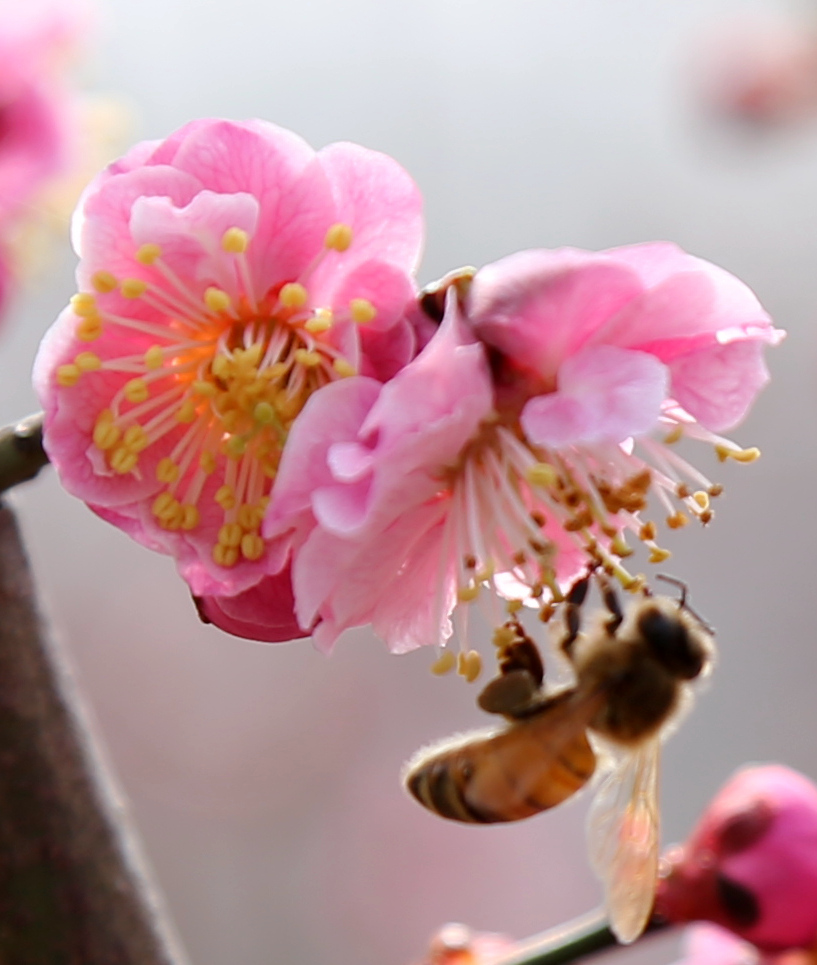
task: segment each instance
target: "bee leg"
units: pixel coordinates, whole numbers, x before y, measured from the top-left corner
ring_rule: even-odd
[[[478,707],[489,713],[501,714],[514,719],[530,707],[531,703],[540,693],[540,687],[532,675],[525,669],[513,669],[500,675],[488,682],[477,698]]]
[[[615,591],[607,581],[602,581],[601,586],[602,598],[605,606],[611,615],[606,621],[604,625],[608,635],[614,636],[624,618],[623,612],[617,595]]]
[[[559,645],[565,654],[570,659],[573,646],[580,633],[581,619],[580,612],[589,588],[592,572],[573,584],[565,597],[565,612],[566,634]]]
[[[501,648],[499,658],[500,674],[506,674],[518,670],[526,670],[535,681],[537,686],[541,686],[544,678],[544,664],[539,649],[518,621],[513,621],[506,624],[516,635],[514,640]]]

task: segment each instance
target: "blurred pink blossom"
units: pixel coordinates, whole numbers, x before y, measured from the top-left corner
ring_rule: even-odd
[[[18,236],[44,203],[44,192],[76,166],[86,146],[80,140],[81,113],[78,99],[70,77],[70,61],[80,48],[89,24],[88,10],[78,2],[51,2],[36,0],[25,4],[3,3],[0,7],[0,309],[17,268],[15,262],[24,258],[26,254],[18,250]]]
[[[810,20],[795,17],[746,15],[726,25],[699,45],[696,70],[699,95],[705,106],[721,115],[763,126],[791,124],[817,112],[817,26]]]
[[[296,613],[303,629],[314,625],[316,644],[327,651],[345,628],[369,622],[395,653],[445,641],[452,631],[448,616],[489,589],[542,610],[591,561],[604,562],[626,586],[634,582],[619,561],[631,552],[624,539],[627,531],[646,544],[655,563],[670,555],[656,544],[657,525],[641,517],[651,491],[665,509],[670,530],[692,518],[711,519],[710,498],[721,491],[671,448],[681,435],[710,443],[722,458],[750,461],[755,455],[714,434],[738,423],[768,378],[762,350],[782,338],[749,289],[730,274],[669,244],[655,243],[596,253],[572,250],[520,252],[477,271],[463,304],[452,288],[442,325],[419,356],[385,385],[360,376],[328,387],[305,406],[284,456],[262,530],[283,560],[291,557]]]
[[[427,953],[415,965],[489,965],[506,957],[512,952],[514,944],[512,940],[501,934],[475,932],[463,924],[450,923],[443,926],[432,938]]]
[[[33,376],[45,413],[45,446],[66,488],[145,546],[173,556],[208,620],[267,640],[304,634],[293,625],[287,578],[269,579],[285,561],[271,558],[259,527],[283,450],[305,404],[330,384],[359,373],[372,381],[389,377],[415,354],[415,335],[405,311],[415,298],[413,277],[422,241],[421,199],[410,177],[390,157],[350,144],[333,144],[317,153],[293,133],[262,121],[198,120],[161,141],[141,143],[99,175],[85,191],[73,220],[79,290],[42,342]],[[250,590],[240,614],[229,598]]]
[[[735,937],[731,932],[711,924],[695,924],[687,929],[684,938],[684,956],[675,965],[758,965],[761,960],[760,954],[754,946]]]
[[[744,768],[735,775],[712,800],[686,844],[670,850],[665,858],[665,872],[660,881],[656,901],[656,914],[674,923],[705,920],[713,922],[756,946],[763,954],[772,955],[789,950],[813,948],[817,943],[817,787],[803,775],[779,764]]]

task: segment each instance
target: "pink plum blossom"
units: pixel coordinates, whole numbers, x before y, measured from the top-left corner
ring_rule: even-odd
[[[490,592],[539,609],[545,619],[564,588],[590,563],[600,563],[629,588],[637,582],[620,563],[631,551],[628,534],[646,545],[653,563],[670,555],[656,543],[658,524],[644,516],[650,494],[664,510],[669,530],[695,518],[706,524],[712,516],[710,500],[722,490],[679,456],[672,445],[682,437],[707,441],[723,459],[750,461],[757,455],[714,433],[736,425],[768,378],[762,350],[782,337],[749,289],[732,275],[669,244],[654,243],[594,253],[570,249],[521,252],[479,270],[469,285],[451,284],[442,325],[418,357],[384,385],[363,375],[328,387],[305,406],[284,456],[262,530],[282,562],[290,558],[297,616],[303,628],[315,626],[316,645],[327,650],[345,628],[370,622],[394,652],[444,642],[451,633],[450,613]],[[496,622],[501,611],[489,604],[489,615]]]
[[[81,116],[78,100],[71,84],[68,68],[70,57],[79,47],[88,24],[88,14],[79,3],[34,1],[26,4],[3,4],[0,15],[0,305],[4,299],[16,269],[15,261],[18,234],[30,224],[43,201],[43,193],[76,165],[83,147],[77,133]]]
[[[689,926],[684,937],[684,956],[674,965],[759,965],[761,957],[757,949],[750,944],[739,939],[730,932],[717,926],[703,923]]]
[[[670,851],[665,858],[665,872],[659,884],[656,902],[656,914],[674,923],[703,920],[716,923],[770,955],[793,949],[813,948],[817,942],[817,787],[802,774],[780,765],[764,765],[742,769],[721,789],[704,813],[687,843]]]
[[[188,124],[164,140],[139,144],[99,175],[84,192],[72,226],[79,290],[45,337],[35,363],[34,381],[45,411],[45,447],[66,488],[142,544],[174,557],[207,619],[267,640],[305,634],[292,621],[291,591],[280,555],[272,556],[259,528],[288,438],[309,399],[353,376],[380,385],[414,355],[417,336],[405,313],[415,299],[413,277],[422,241],[421,200],[413,181],[392,158],[352,144],[337,142],[316,153],[295,134],[263,121],[201,120]],[[245,607],[237,610],[230,598],[246,590]]]

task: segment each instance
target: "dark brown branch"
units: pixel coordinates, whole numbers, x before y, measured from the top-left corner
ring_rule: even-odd
[[[48,457],[43,447],[42,436],[42,413],[28,417],[15,425],[0,428],[0,493],[23,482],[33,479],[48,462]]]
[[[155,896],[146,877],[128,820],[94,751],[78,697],[62,656],[47,639],[37,607],[27,561],[12,512],[0,503],[0,961],[5,965],[181,965],[183,960],[159,914]]]

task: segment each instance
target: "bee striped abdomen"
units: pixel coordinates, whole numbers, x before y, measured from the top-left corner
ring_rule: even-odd
[[[404,780],[410,793],[429,810],[445,818],[467,823],[497,823],[519,820],[558,805],[585,785],[594,772],[596,760],[583,726],[575,727],[573,711],[564,700],[558,700],[529,717],[512,723],[506,729],[487,735],[474,736],[422,752],[407,768]]]

